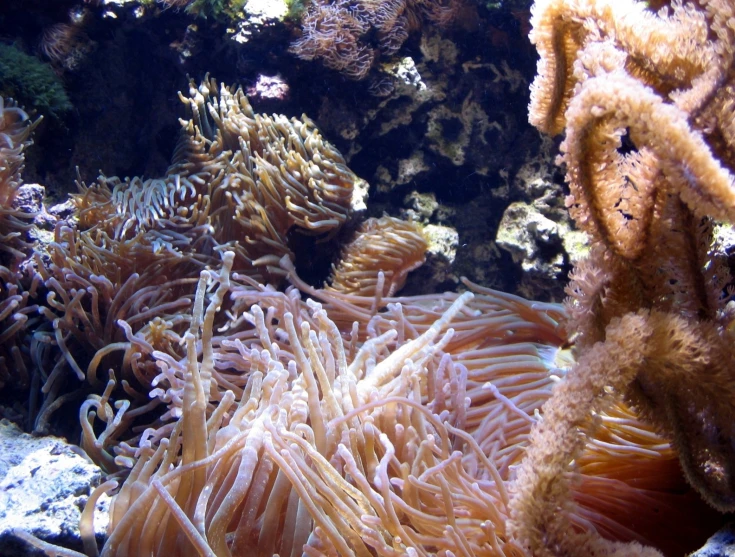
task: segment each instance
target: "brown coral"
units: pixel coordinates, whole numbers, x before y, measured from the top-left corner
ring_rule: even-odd
[[[565,471],[578,458],[594,428],[588,416],[607,407],[610,394],[622,394],[653,426],[670,436],[690,483],[718,510],[735,509],[733,390],[732,313],[723,289],[731,280],[712,236],[712,218],[735,221],[735,182],[731,167],[735,145],[729,133],[735,45],[735,13],[730,2],[676,3],[654,15],[639,2],[566,2],[547,0],[534,5],[534,39],[540,51],[539,73],[532,90],[531,121],[541,129],[553,133],[566,129],[562,150],[571,192],[567,205],[578,226],[590,234],[593,244],[590,258],[576,268],[571,286],[569,330],[576,342],[577,363],[544,406],[544,420],[531,432],[530,447],[515,484],[512,530],[537,555],[655,554],[654,550],[610,544],[596,536],[570,531],[559,510],[572,511]]]

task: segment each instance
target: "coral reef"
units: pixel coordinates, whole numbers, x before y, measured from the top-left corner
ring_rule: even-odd
[[[58,224],[49,263],[37,256],[38,272],[49,292],[41,309],[52,328],[37,334],[61,353],[47,379],[46,399],[36,421],[44,422],[62,404],[87,393],[79,409],[83,447],[89,456],[117,475],[94,490],[80,526],[86,553],[95,553],[91,510],[104,492],[115,489],[103,555],[238,552],[261,546],[278,553],[308,550],[344,554],[461,551],[476,555],[523,555],[522,549],[507,531],[510,510],[507,486],[526,451],[529,433],[565,368],[560,348],[568,341],[558,323],[566,317],[562,306],[532,302],[465,283],[474,293],[387,298],[423,256],[425,242],[415,225],[386,218],[368,223],[345,251],[345,267],[335,266],[335,283],[359,268],[357,292],[312,288],[299,279],[286,251],[271,243],[280,261],[267,256],[264,270],[244,255],[249,242],[220,236],[218,229],[236,225],[239,212],[220,218],[243,185],[259,180],[262,195],[276,195],[272,183],[300,192],[296,177],[311,176],[308,191],[341,194],[345,172],[337,172],[334,155],[306,122],[253,115],[243,95],[207,81],[182,98],[191,112],[172,166],[179,173],[151,181],[99,179],[76,196],[77,224]],[[622,405],[601,416],[600,443],[581,456],[585,469],[576,488],[580,513],[569,520],[582,530],[597,526],[613,539],[654,541],[657,536],[642,512],[640,530],[631,528],[602,494],[614,484],[619,499],[634,505],[663,491],[670,499],[654,508],[656,518],[674,520],[692,503],[681,491],[673,451]],[[277,199],[307,231],[321,231],[326,220],[303,217],[318,206],[305,195]],[[92,387],[61,395],[59,389],[67,365]],[[295,287],[283,292],[257,282],[266,271],[272,279],[287,278]],[[632,470],[627,464],[631,452],[646,454]],[[15,535],[41,547],[48,547],[20,529]],[[315,149],[307,166],[297,164],[311,146]],[[83,350],[89,351],[86,371],[79,362]],[[330,207],[328,193],[318,193],[318,201]],[[215,188],[231,185],[230,196],[219,194]],[[190,230],[207,228],[205,239]],[[281,153],[281,163],[264,164]],[[108,368],[106,383],[97,373]],[[277,209],[267,211],[279,222]]]
[[[250,0],[232,20],[203,19],[179,8],[145,0],[106,0],[98,2],[63,0],[52,7],[15,0],[9,0],[0,17],[0,34],[16,38],[25,52],[42,52],[45,31],[57,24],[71,27],[85,51],[74,72],[54,63],[75,106],[59,132],[49,130],[49,119],[36,136],[43,158],[31,156],[26,173],[27,181],[42,183],[50,197],[62,202],[73,189],[77,171],[88,182],[101,171],[117,176],[161,176],[167,168],[176,142],[180,109],[174,92],[185,87],[187,75],[199,80],[209,71],[228,83],[241,83],[256,111],[297,116],[306,112],[344,155],[352,168],[380,191],[369,208],[370,216],[401,215],[408,193],[435,194],[441,208],[425,223],[455,229],[460,242],[452,264],[421,281],[422,292],[457,287],[461,275],[483,284],[513,292],[523,269],[493,243],[503,211],[511,201],[529,200],[515,174],[538,142],[538,134],[526,123],[527,85],[532,78],[535,56],[518,21],[519,1],[489,9],[464,1],[450,27],[422,23],[420,32],[413,33],[394,56],[382,57],[369,79],[356,83],[316,62],[301,61],[287,51],[297,34],[298,20],[285,18],[287,2]],[[535,288],[534,298],[561,301],[561,289]],[[278,91],[258,93],[274,76],[279,80]],[[429,123],[447,134],[425,134]],[[553,167],[553,155],[546,157],[545,166]],[[313,281],[323,281],[326,273],[318,272]],[[372,32],[364,38],[374,47]],[[372,90],[382,91],[386,96],[374,96]]]
[[[527,81],[520,69],[479,51],[510,48],[513,40],[501,27],[472,31],[489,10],[478,6],[460,14],[452,3],[314,2],[303,20],[339,39],[327,56],[355,55],[375,68],[378,56],[399,54],[367,88],[337,59],[339,74],[298,61],[278,66],[291,22],[265,15],[222,29],[222,9],[240,9],[238,2],[168,2],[170,10],[148,3],[102,1],[90,7],[82,43],[102,46],[83,59],[87,70],[115,45],[134,40],[171,58],[165,72],[194,67],[204,51],[217,52],[206,63],[246,75],[243,88],[191,80],[171,160],[140,177],[79,179],[71,214],[41,208],[37,220],[53,213],[53,240],[30,247],[31,198],[44,195],[40,185],[20,194],[20,173],[31,124],[23,111],[4,107],[0,131],[0,176],[8,196],[0,210],[0,233],[6,241],[0,297],[0,411],[42,434],[65,425],[107,479],[92,489],[74,549],[97,555],[93,514],[100,501],[112,499],[102,555],[426,555],[488,556],[677,554],[694,549],[717,527],[718,513],[706,507],[693,487],[720,510],[732,510],[732,330],[731,280],[711,220],[733,218],[731,90],[735,18],[727,2],[676,3],[657,13],[636,2],[538,0],[532,35],[542,57],[532,93],[531,121],[546,133],[566,132],[561,153],[569,184],[568,211],[593,244],[586,260],[574,262],[564,244],[571,226],[548,163],[555,145],[529,138],[519,120]],[[70,82],[100,106],[100,122],[134,112],[154,131],[171,115],[164,88],[147,107],[131,92],[163,66],[155,64],[109,98],[126,72],[106,65],[93,78],[108,88],[80,87],[83,72],[67,71]],[[557,281],[576,262],[566,306],[527,300],[462,280],[461,292],[435,293],[437,280],[455,287],[459,268],[492,284],[495,274],[517,291],[559,297]],[[260,114],[259,106],[313,108],[348,155],[344,158],[310,119]],[[40,541],[31,525],[1,524],[0,545],[12,535],[46,552],[81,555]],[[430,26],[407,49],[402,43],[413,24],[449,13],[460,18],[461,33]],[[348,160],[379,179],[369,198],[369,218],[361,222],[367,185],[347,165]],[[37,39],[67,15],[67,5],[37,27]],[[117,137],[87,148],[103,161]],[[421,271],[440,253],[463,261]],[[164,43],[152,31],[163,21],[174,22]],[[523,28],[526,12],[514,1],[513,25]],[[463,45],[463,33],[484,39],[480,48]],[[112,59],[141,67],[125,50]],[[298,276],[318,266],[328,260],[321,275]],[[641,39],[640,21],[654,41]],[[223,49],[220,32],[234,39]]]

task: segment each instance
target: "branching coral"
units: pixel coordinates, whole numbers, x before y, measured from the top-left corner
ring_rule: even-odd
[[[569,330],[576,342],[578,362],[543,409],[543,421],[531,432],[530,449],[515,483],[512,531],[536,554],[631,554],[635,548],[612,545],[594,536],[579,536],[568,529],[558,509],[569,509],[569,488],[563,472],[580,454],[591,429],[589,414],[607,407],[606,392],[624,393],[633,406],[662,432],[671,435],[687,477],[709,503],[722,510],[735,509],[733,398],[735,386],[732,328],[733,318],[723,289],[731,280],[712,239],[710,218],[735,221],[735,183],[732,172],[734,139],[730,132],[735,43],[735,15],[731,2],[676,3],[656,14],[635,2],[566,2],[552,0],[535,3],[532,38],[540,51],[539,74],[532,89],[531,121],[546,132],[567,131],[562,148],[571,194],[567,204],[578,225],[589,234],[594,244],[590,258],[579,265],[572,276]]]

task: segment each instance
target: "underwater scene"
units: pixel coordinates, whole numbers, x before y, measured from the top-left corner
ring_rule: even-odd
[[[727,556],[735,554],[735,145],[735,0],[0,0],[0,556],[441,557]]]

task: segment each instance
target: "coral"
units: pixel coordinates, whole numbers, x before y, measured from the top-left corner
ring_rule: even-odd
[[[31,144],[30,135],[39,120],[31,121],[27,114],[13,103],[0,97],[0,388],[8,383],[18,390],[29,387],[30,377],[26,364],[27,354],[23,353],[22,331],[28,326],[29,317],[35,313],[37,307],[29,303],[30,293],[22,286],[19,265],[32,247],[26,236],[34,215],[19,210],[14,206],[22,183],[21,174],[24,162],[24,151]]]
[[[182,121],[182,136],[165,177],[149,179],[100,178],[90,185],[80,184],[81,192],[75,197],[77,224],[57,224],[48,260],[37,260],[38,276],[48,290],[47,303],[41,310],[49,325],[41,335],[63,355],[44,376],[44,402],[34,420],[36,430],[44,431],[51,412],[58,408],[57,397],[67,364],[78,379],[101,390],[108,381],[108,366],[115,370],[114,382],[134,394],[134,408],[141,412],[155,405],[145,397],[157,372],[150,355],[155,349],[178,355],[179,347],[172,339],[185,332],[189,322],[180,312],[191,304],[199,270],[217,263],[221,251],[227,248],[235,251],[234,270],[262,281],[278,282],[285,272],[277,265],[282,256],[292,256],[287,237],[296,230],[313,235],[334,233],[349,217],[355,176],[345,165],[342,156],[322,138],[311,121],[254,114],[243,93],[207,80],[200,86],[191,85],[190,97],[181,96],[192,117]],[[115,468],[112,458],[100,445],[93,452],[107,466]],[[104,409],[109,393],[95,403]],[[129,424],[117,424],[122,431]],[[128,327],[117,326],[122,319]]]
[[[258,327],[261,346],[223,343],[222,348],[230,348],[229,374],[240,374],[238,394],[226,393],[210,418],[205,411],[214,391],[215,364],[224,354],[213,352],[211,323],[229,287],[228,268],[234,257],[230,252],[219,275],[208,274],[199,285],[197,309],[200,313],[186,337],[188,357],[180,362],[162,359],[161,372],[182,385],[182,418],[168,439],[144,452],[113,504],[110,535],[102,555],[185,552],[190,550],[241,553],[254,547],[281,555],[301,550],[302,546],[345,555],[377,553],[392,554],[394,545],[418,547],[425,544],[453,547],[459,540],[471,547],[500,543],[489,525],[481,527],[502,503],[502,494],[491,487],[496,473],[484,460],[481,481],[487,492],[473,502],[480,493],[472,484],[452,446],[457,421],[461,419],[459,391],[434,408],[435,413],[445,406],[447,413],[441,422],[421,404],[419,377],[429,373],[454,373],[453,365],[427,370],[423,362],[443,344],[441,332],[472,295],[460,296],[439,320],[418,338],[403,345],[400,358],[379,356],[379,349],[392,341],[384,336],[367,343],[359,352],[350,351],[317,303],[311,305],[309,320],[276,307],[265,312],[256,304],[244,317]],[[448,512],[462,514],[464,523],[451,529],[452,537],[432,517]],[[219,284],[205,309],[203,297],[208,280]],[[142,513],[169,517],[164,523],[136,520]],[[368,375],[360,366],[369,357],[377,357],[377,367]],[[281,335],[275,327],[276,320],[284,325],[287,338],[275,344]],[[459,437],[476,456],[480,453],[470,438]],[[452,484],[444,482],[440,470],[451,470]],[[196,347],[200,338],[204,351],[199,362]],[[420,480],[411,485],[413,475],[422,473]],[[400,492],[414,492],[414,496],[397,497]],[[438,490],[445,495],[443,499],[431,496]],[[402,475],[401,488],[393,487]],[[406,427],[396,428],[396,419]]]
[[[566,419],[595,434],[587,446],[572,439],[573,448],[551,454],[552,486],[577,503],[558,519],[565,531],[597,542],[597,532],[614,541],[656,543],[662,522],[673,546],[686,535],[668,526],[699,519],[681,516],[694,507],[683,491],[674,451],[623,403],[596,406],[592,415],[585,393],[608,385],[596,375],[579,372],[600,351],[626,355],[619,330],[609,329],[610,345],[580,353],[580,364],[569,372],[564,347],[572,340],[562,325],[579,318],[578,308],[532,302],[464,282],[470,292],[387,298],[423,257],[424,240],[413,225],[386,218],[368,222],[334,272],[347,274],[348,289],[309,287],[295,273],[287,237],[295,231],[329,236],[349,218],[355,177],[309,121],[254,114],[243,94],[207,80],[182,98],[190,113],[169,171],[158,179],[100,177],[75,197],[77,223],[59,223],[48,259],[36,255],[37,277],[48,288],[38,342],[62,355],[47,372],[42,421],[69,398],[87,395],[79,410],[84,450],[116,476],[97,488],[81,521],[87,553],[95,554],[91,523],[95,501],[105,491],[116,489],[104,555],[172,555],[245,553],[354,555],[443,554],[513,557],[528,554],[526,536],[515,534],[517,494],[508,492],[523,457],[537,450],[539,431],[556,423],[554,442],[569,442]],[[60,387],[68,366],[84,381],[83,389],[63,395]],[[561,481],[572,452],[579,467],[573,486]],[[552,388],[581,400],[569,416]],[[640,326],[641,353],[658,325],[651,320]],[[626,511],[638,509],[635,526]],[[276,290],[285,278],[293,287]],[[552,528],[556,520],[539,512]],[[548,510],[540,496],[537,509]]]
[[[639,2],[567,2],[548,0],[537,2],[533,10],[533,39],[541,56],[538,75],[532,87],[531,122],[547,133],[567,132],[562,148],[571,194],[566,203],[578,226],[590,235],[593,245],[589,258],[577,264],[570,286],[568,330],[574,340],[578,361],[543,409],[544,420],[531,432],[530,447],[513,490],[511,531],[536,555],[603,555],[658,554],[653,549],[612,544],[597,536],[570,531],[562,514],[572,509],[566,470],[579,456],[594,428],[587,418],[610,405],[610,394],[622,395],[655,428],[671,438],[688,480],[712,506],[724,512],[735,509],[733,401],[735,386],[731,307],[725,289],[732,281],[713,237],[711,218],[735,221],[735,181],[732,171],[735,137],[731,134],[735,14],[731,2],[675,3],[655,14]]]
[[[563,370],[552,363],[562,339],[558,323],[564,314],[561,305],[533,303],[471,285],[474,293],[383,299],[384,311],[376,311],[374,298],[310,289],[293,276],[294,282],[323,302],[301,301],[298,291],[279,292],[230,275],[235,253],[226,252],[220,271],[202,271],[187,331],[181,336],[187,350],[182,358],[155,351],[159,372],[152,395],[166,405],[176,421],[148,428],[133,446],[121,445],[116,460],[133,467],[112,502],[109,533],[102,555],[240,553],[264,547],[269,554],[315,553],[392,555],[412,551],[434,554],[443,550],[481,556],[519,556],[525,554],[506,530],[510,473],[524,455],[528,433]],[[617,522],[608,518],[616,506],[601,494],[613,484],[619,499],[639,504],[671,482],[666,464],[674,462],[672,453],[625,408],[617,407],[602,415],[601,442],[582,457],[589,472],[575,488],[584,510],[575,519],[580,528],[603,527],[612,537],[631,538],[627,517]],[[656,504],[653,520],[674,519],[687,499],[671,494],[671,500]],[[112,413],[112,406],[102,400],[100,405],[86,405],[90,419]],[[358,320],[362,332],[341,333],[332,316],[343,322]],[[119,404],[116,420],[106,417],[111,432],[129,409]],[[111,480],[98,488],[90,503],[117,484]],[[631,450],[642,456],[632,469],[628,466]],[[91,514],[85,514],[83,531],[91,532]],[[215,328],[227,306],[225,327]]]
[[[26,54],[14,46],[0,44],[0,73],[3,77],[2,87],[0,91],[0,96],[13,97],[28,107],[56,118],[61,118],[73,108],[71,103],[58,78],[47,64],[42,63],[38,58]]]
[[[346,166],[341,154],[326,142],[310,120],[254,114],[242,90],[232,91],[206,79],[199,87],[192,83],[189,97],[181,97],[192,115],[190,120],[182,122],[183,132],[170,167],[163,178],[144,179],[138,178],[125,179],[101,177],[92,185],[83,187],[78,199],[80,227],[94,234],[104,234],[112,242],[129,241],[143,233],[142,241],[156,253],[168,252],[177,257],[194,253],[202,262],[218,260],[213,252],[236,240],[241,240],[233,248],[237,252],[236,270],[266,279],[280,272],[276,263],[284,255],[292,256],[286,236],[295,230],[312,235],[332,233],[344,223],[350,213],[355,176]],[[167,236],[176,230],[177,236]]]
[[[424,264],[427,243],[420,229],[411,222],[385,216],[379,219],[369,219],[362,224],[353,240],[346,244],[338,264],[333,267],[329,288],[347,294],[355,294],[367,297],[393,296],[405,283],[408,273]]]
[[[367,76],[379,56],[392,56],[398,51],[408,37],[410,31],[419,27],[422,17],[440,25],[447,25],[453,18],[458,6],[456,1],[424,0],[315,0],[310,4],[301,20],[302,36],[292,43],[290,50],[300,58],[307,60],[319,59],[326,67],[342,73],[351,79],[360,80]]]
[[[60,72],[77,70],[82,62],[94,48],[94,42],[90,40],[82,28],[89,15],[86,10],[70,10],[68,23],[56,23],[45,28],[40,39],[39,50],[52,64]]]
[[[29,293],[22,288],[18,275],[10,271],[5,267],[0,267],[0,390],[8,384],[18,390],[23,390],[28,388],[30,384],[30,375],[23,350],[23,344],[21,340],[21,333],[27,328],[29,317],[36,313],[37,306],[29,304]]]
[[[3,263],[10,264],[27,256],[24,250],[30,247],[23,236],[30,226],[29,221],[34,217],[16,209],[14,203],[22,183],[21,174],[25,159],[24,150],[31,144],[30,137],[32,130],[41,120],[32,121],[27,114],[12,101],[6,101],[0,96],[0,251],[10,256],[11,260],[2,259]]]

